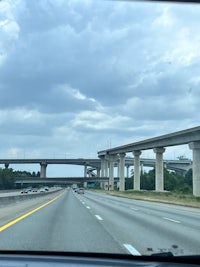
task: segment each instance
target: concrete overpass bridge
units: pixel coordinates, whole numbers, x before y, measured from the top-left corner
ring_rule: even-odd
[[[163,159],[163,166],[169,170],[175,171],[177,173],[183,175],[185,175],[187,171],[191,168],[192,168],[192,160],[184,158],[180,158],[179,160],[171,160]],[[140,165],[141,171],[143,171],[143,167],[150,167],[155,168],[156,164],[156,160],[155,159],[141,158],[140,159]],[[127,172],[126,177],[128,177],[128,169],[130,166],[134,166],[134,158],[132,157],[125,157],[125,165],[127,168]],[[119,167],[120,160],[119,158],[117,161]],[[113,165],[116,166],[116,163]]]
[[[86,159],[82,158],[74,159],[50,159],[44,158],[42,159],[0,159],[0,164],[4,164],[7,169],[11,164],[39,164],[40,166],[40,176],[41,178],[45,178],[46,176],[46,170],[48,165],[51,164],[58,165],[56,164],[74,165],[78,165],[85,166],[85,169],[84,176],[87,176],[87,166],[89,166],[95,168],[97,171],[97,175],[101,176],[100,175],[100,170],[101,164],[100,159],[96,158],[97,159]]]
[[[78,184],[86,182],[107,182],[109,181],[109,177],[57,177],[45,178],[29,177],[25,178],[19,177],[20,178],[15,178],[15,184],[50,184],[67,185]],[[118,182],[120,178],[116,177],[114,178],[114,182]]]
[[[11,164],[39,164],[40,166],[40,177],[42,178],[46,178],[46,173],[47,167],[49,164],[53,164],[58,165],[56,164],[75,165],[84,166],[84,177],[89,176],[96,176],[100,177],[101,163],[101,159],[98,158],[94,159],[86,159],[82,158],[74,159],[47,159],[43,158],[45,159],[0,159],[0,164],[4,164],[7,169]],[[192,162],[191,160],[185,159],[183,160],[164,160],[164,166],[170,170],[172,170],[181,173],[181,174],[185,174],[190,167],[191,169]],[[140,163],[142,169],[143,167],[144,166],[151,167],[155,167],[156,163],[155,159],[140,158]],[[125,165],[127,169],[127,171],[126,176],[129,177],[129,167],[133,166],[134,164],[134,158],[132,157],[125,157]],[[114,167],[118,167],[119,165],[120,160],[118,158],[114,164]]]
[[[156,167],[155,182],[156,186],[155,191],[163,191],[164,189],[163,164],[164,166],[163,155],[166,147],[188,144],[190,149],[193,151],[193,161],[192,165],[193,173],[193,194],[196,196],[200,196],[200,126],[192,128],[160,136],[124,145],[97,152],[100,159],[101,157],[101,173],[102,177],[109,176],[109,184],[111,185],[111,189],[114,189],[114,171],[113,171],[115,162],[119,160],[119,167],[120,189],[122,192],[125,188],[125,177],[124,173],[125,163],[125,159],[126,153],[133,153],[134,157],[134,190],[140,190],[140,156],[143,150],[147,150],[152,149],[156,156],[155,169]],[[109,171],[107,170],[109,165]]]

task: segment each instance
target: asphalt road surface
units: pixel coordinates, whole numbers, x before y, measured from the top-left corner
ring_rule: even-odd
[[[73,192],[73,190],[65,190],[42,200],[32,200],[25,205],[25,202],[16,204],[13,208],[9,207],[0,208],[0,249],[12,250],[69,251],[96,252],[121,253],[127,253],[136,255],[170,251],[177,255],[200,254],[200,210],[198,209],[165,204],[125,199],[104,194],[87,191],[82,195]]]

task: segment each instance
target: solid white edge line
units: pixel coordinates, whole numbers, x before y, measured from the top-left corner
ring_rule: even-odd
[[[123,244],[123,245],[132,255],[137,256],[141,256],[141,253],[140,255],[139,251],[136,250],[132,245],[128,244]]]
[[[95,217],[99,220],[103,220],[99,215],[95,215]]]
[[[164,219],[175,223],[182,223],[180,221],[174,220],[170,218],[165,217],[161,217]]]

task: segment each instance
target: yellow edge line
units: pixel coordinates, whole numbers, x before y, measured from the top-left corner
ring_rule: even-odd
[[[10,222],[1,227],[0,228],[0,232],[4,231],[4,230],[20,221],[34,213],[39,210],[48,205],[56,200],[64,194],[64,192],[58,195],[58,196],[51,200],[38,207],[31,211],[27,213],[25,213],[25,214]]]

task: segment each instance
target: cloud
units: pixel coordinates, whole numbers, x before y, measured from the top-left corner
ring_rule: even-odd
[[[186,5],[139,2],[101,1],[71,1],[57,0],[37,1],[19,0],[14,2],[8,0],[0,2],[0,123],[1,129],[0,136],[3,141],[0,147],[3,155],[16,155],[26,150],[26,154],[30,156],[48,156],[69,154],[82,157],[89,155],[95,156],[97,151],[109,145],[108,140],[112,139],[112,146],[140,140],[198,125],[200,119],[198,109],[200,102],[199,88],[200,84],[199,73],[200,61],[199,42],[200,31],[198,26],[199,10],[194,6]]]

